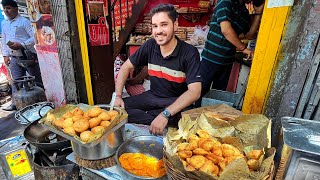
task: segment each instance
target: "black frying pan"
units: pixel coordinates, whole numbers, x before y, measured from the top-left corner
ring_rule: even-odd
[[[50,131],[42,126],[42,124],[38,123],[38,120],[37,120],[28,125],[26,129],[24,131],[24,136],[28,141],[31,144],[41,149],[46,150],[57,150],[65,148],[72,146],[71,145],[70,141]]]

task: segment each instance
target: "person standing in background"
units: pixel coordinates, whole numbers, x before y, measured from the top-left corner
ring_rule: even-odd
[[[1,24],[2,30],[2,49],[4,61],[7,66],[9,66],[13,80],[21,77],[26,75],[26,72],[32,76],[35,76],[35,82],[42,86],[42,82],[40,70],[37,60],[32,63],[25,64],[23,60],[28,60],[24,51],[26,49],[32,52],[32,53],[36,53],[34,46],[34,28],[29,20],[21,16],[18,12],[18,7],[17,3],[13,0],[2,0],[3,10],[8,19],[3,20]],[[2,109],[10,111],[16,109],[14,102],[11,106]],[[17,91],[16,87],[12,84],[12,95]]]
[[[263,11],[265,0],[253,0],[252,3],[254,11],[253,15],[250,29],[245,36],[240,39],[243,39],[252,40],[257,38],[257,32],[260,26],[261,19]]]
[[[202,88],[201,97],[203,97],[210,89],[212,83],[212,88],[220,90],[225,90],[227,86],[233,63],[235,60],[236,51],[240,51],[248,56],[248,58],[253,57],[253,52],[247,48],[246,44],[242,43],[239,37],[240,34],[246,34],[250,28],[250,19],[248,10],[246,8],[245,3],[249,3],[253,1],[243,0],[218,0],[214,8],[214,13],[212,16],[210,24],[210,28],[204,48],[201,55],[202,59],[200,69],[202,80]],[[196,103],[196,107],[201,106],[201,98]]]

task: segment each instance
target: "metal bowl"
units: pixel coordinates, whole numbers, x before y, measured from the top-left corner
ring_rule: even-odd
[[[121,165],[118,159],[124,153],[141,153],[146,155],[155,157],[158,159],[162,159],[163,157],[163,139],[159,137],[155,136],[138,136],[127,140],[121,145],[120,146],[117,151],[115,156],[117,164],[118,172],[120,172],[123,178],[124,179],[128,180],[145,179],[167,179],[167,175],[160,177],[162,178],[157,178],[147,177],[137,176],[125,170]]]

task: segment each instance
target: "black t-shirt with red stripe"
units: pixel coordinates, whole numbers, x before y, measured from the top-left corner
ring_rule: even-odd
[[[200,69],[200,58],[198,50],[193,46],[185,42],[180,40],[176,37],[178,41],[177,45],[171,55],[163,57],[160,50],[160,47],[153,38],[147,41],[131,56],[129,58],[134,67],[148,66],[148,72],[151,85],[150,89],[151,93],[157,96],[165,98],[172,97],[178,97],[182,94],[188,89],[187,85],[196,82],[201,82]]]

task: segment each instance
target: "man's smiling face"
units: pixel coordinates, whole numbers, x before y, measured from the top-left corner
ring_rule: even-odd
[[[169,17],[167,12],[161,12],[154,14],[152,17],[152,34],[158,45],[163,46],[167,44],[173,39],[175,35],[175,31],[177,30],[178,26],[178,25],[177,21],[173,22]]]

